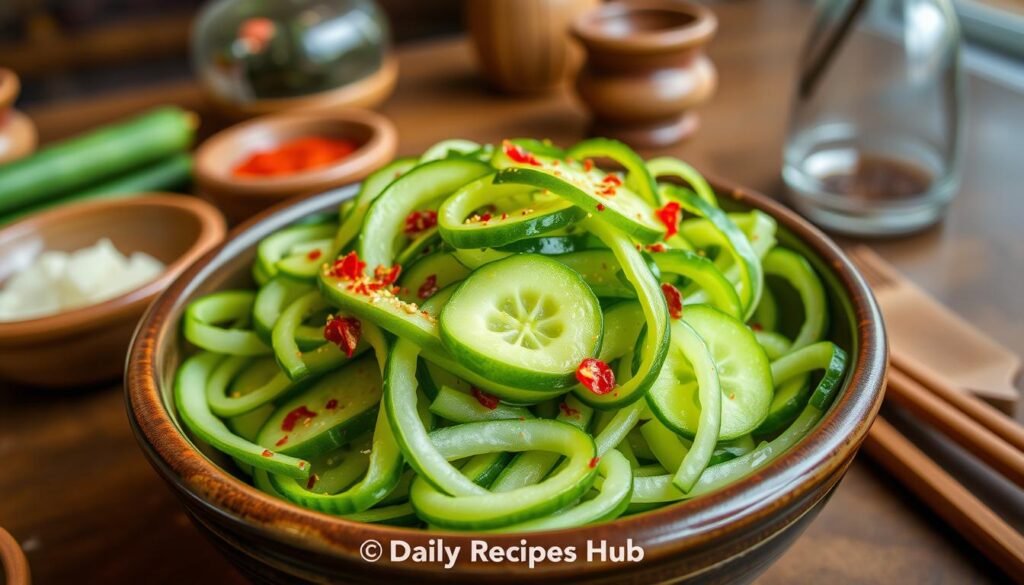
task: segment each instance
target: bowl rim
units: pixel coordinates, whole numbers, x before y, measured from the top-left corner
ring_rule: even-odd
[[[656,53],[698,47],[708,42],[714,35],[717,29],[717,19],[713,11],[705,6],[684,0],[631,0],[609,2],[598,6],[580,15],[572,22],[570,30],[573,36],[589,48],[612,53]],[[607,20],[619,19],[628,14],[643,11],[656,11],[688,16],[693,19],[689,23],[653,31],[639,31],[624,35],[610,34],[602,23]]]
[[[169,209],[185,212],[199,221],[199,232],[192,244],[172,262],[168,263],[160,275],[146,284],[101,302],[54,314],[16,321],[0,321],[0,343],[17,342],[40,337],[51,338],[84,330],[132,311],[140,310],[176,279],[190,264],[223,240],[227,232],[226,223],[219,210],[211,204],[196,197],[166,193],[150,192],[127,198],[105,199],[78,202],[34,213],[0,229],[0,241],[16,238],[39,231],[40,226],[56,226],[70,216],[99,213],[115,207]]]
[[[11,69],[4,67],[0,67],[0,116],[9,108],[12,108],[20,92],[20,79],[16,72]]]
[[[368,168],[376,168],[378,164],[392,157],[397,145],[397,131],[393,123],[386,117],[370,110],[355,108],[347,108],[329,111],[292,111],[265,115],[233,125],[215,134],[203,142],[196,150],[194,170],[197,183],[201,190],[219,193],[227,192],[244,197],[271,200],[279,199],[291,193],[322,190],[349,180]],[[326,166],[282,177],[263,177],[256,179],[236,178],[214,161],[214,151],[232,143],[244,142],[246,135],[266,125],[294,128],[310,128],[329,123],[340,123],[358,126],[369,132],[369,137],[347,156]],[[317,130],[309,130],[312,135]]]
[[[621,541],[627,536],[645,544],[644,563],[665,562],[679,553],[706,551],[713,543],[751,535],[772,518],[776,507],[823,497],[838,480],[862,442],[882,402],[887,360],[887,347],[880,311],[864,279],[836,244],[795,213],[763,195],[708,176],[715,191],[743,205],[768,213],[798,238],[830,268],[848,297],[856,322],[850,332],[856,342],[850,353],[855,358],[842,392],[812,432],[791,449],[748,477],[706,496],[601,524],[533,533],[486,534],[491,546],[518,546],[520,538],[528,538],[531,545],[561,546],[570,541]],[[231,238],[192,265],[152,304],[139,325],[130,350],[125,379],[125,395],[130,422],[139,444],[155,469],[185,497],[225,520],[263,537],[365,566],[357,547],[366,539],[400,539],[413,545],[426,545],[431,538],[466,548],[479,532],[426,531],[353,522],[275,499],[225,471],[205,457],[186,436],[165,407],[157,364],[158,340],[166,329],[177,325],[167,321],[177,298],[197,275],[231,245]],[[310,212],[333,192],[271,208],[232,230],[236,237],[274,218],[272,214],[303,209]],[[622,564],[603,561],[565,564],[543,563],[545,577],[583,571],[589,574],[623,570]],[[459,562],[466,574],[496,577],[510,572],[507,564]],[[382,565],[381,571],[403,571],[400,565]],[[354,195],[356,185],[342,190]]]

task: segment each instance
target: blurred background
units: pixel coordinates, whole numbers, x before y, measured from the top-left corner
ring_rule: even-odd
[[[22,79],[23,89],[20,102],[24,107],[89,95],[127,86],[139,86],[190,78],[188,55],[189,31],[193,18],[203,2],[195,0],[1,0],[0,5],[0,65],[17,70]],[[969,42],[990,52],[1016,60],[1024,59],[1024,0],[956,0],[954,4]],[[394,41],[401,44],[432,37],[451,35],[463,29],[461,0],[377,0],[391,22]],[[727,0],[731,3],[743,2],[758,3],[753,0]]]

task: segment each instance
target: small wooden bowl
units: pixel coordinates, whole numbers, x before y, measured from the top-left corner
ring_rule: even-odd
[[[391,160],[397,148],[397,131],[387,118],[367,110],[352,109],[332,112],[282,114],[257,118],[226,129],[204,142],[195,153],[195,178],[201,194],[219,207],[232,223],[237,223],[285,199],[321,192],[360,180]],[[251,152],[270,148],[287,140],[312,135],[353,140],[361,146],[352,154],[332,165],[284,177],[238,178],[231,171]]]
[[[29,585],[31,581],[30,569],[25,555],[17,541],[4,529],[0,527],[0,569],[5,577],[4,585]]]
[[[164,292],[141,322],[128,359],[126,400],[132,429],[155,469],[177,493],[196,524],[239,570],[256,582],[507,584],[747,582],[783,553],[821,508],[847,469],[881,405],[886,364],[886,344],[879,310],[863,278],[834,243],[798,215],[766,197],[715,181],[721,204],[728,210],[759,209],[778,220],[780,243],[803,253],[821,274],[831,304],[832,339],[848,350],[851,364],[835,401],[818,425],[793,448],[747,477],[706,496],[602,524],[527,534],[487,534],[416,530],[355,522],[299,507],[263,493],[230,473],[231,459],[196,446],[198,442],[186,435],[173,405],[172,380],[185,351],[180,325],[185,306],[197,297],[227,288],[250,285],[250,266],[260,239],[312,214],[332,210],[356,194],[356,186],[311,197],[254,218],[234,232],[233,238],[194,264]],[[474,539],[502,548],[518,548],[523,538],[530,546],[577,547],[579,562],[540,561],[534,569],[512,562],[471,562],[470,552]],[[390,542],[401,541],[415,547],[433,548],[437,540],[463,551],[451,571],[436,563],[367,561],[360,557],[363,543],[373,540],[387,553]],[[645,552],[640,562],[585,561],[588,543],[622,546],[630,539]]]
[[[36,128],[29,118],[21,112],[14,109],[13,106],[20,92],[20,81],[17,75],[10,69],[0,68],[0,164],[10,162],[33,153],[38,143]]]
[[[123,254],[140,251],[151,255],[167,265],[165,272],[144,286],[104,302],[49,316],[19,321],[0,322],[0,377],[33,386],[62,387],[91,384],[115,379],[122,372],[126,351],[137,321],[151,301],[173,281],[185,268],[224,238],[226,229],[223,217],[213,206],[196,198],[177,195],[150,194],[128,199],[88,201],[34,214],[0,230],[0,283],[45,250],[75,250],[95,244],[101,238],[108,237]]]

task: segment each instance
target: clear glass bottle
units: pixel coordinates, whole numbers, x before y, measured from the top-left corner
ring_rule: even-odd
[[[829,230],[859,235],[894,235],[918,230],[939,220],[960,186],[964,85],[960,59],[960,30],[950,0],[826,0],[820,3],[817,17],[805,46],[784,156],[783,176],[793,205],[808,218]]]

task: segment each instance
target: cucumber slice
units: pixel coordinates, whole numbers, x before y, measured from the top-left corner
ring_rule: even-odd
[[[742,323],[709,306],[698,305],[687,307],[682,318],[703,340],[710,352],[717,370],[722,393],[721,408],[721,425],[718,438],[722,440],[732,439],[752,432],[766,418],[773,395],[772,371],[766,355],[751,331]],[[678,352],[667,368],[663,369],[659,381],[648,394],[648,402],[653,413],[667,426],[685,437],[693,437],[698,433],[701,414],[701,402],[698,396],[700,388],[694,367],[687,360],[688,355]]]
[[[583,211],[561,197],[516,184],[493,184],[494,175],[487,175],[464,186],[442,203],[438,211],[438,225],[441,236],[449,245],[458,248],[478,248],[503,246],[525,238],[535,236],[567,226],[583,216]],[[476,211],[487,206],[493,206],[494,210],[479,216]]]
[[[717,199],[712,188],[698,171],[688,164],[678,159],[666,156],[652,159],[646,162],[649,173],[656,178],[666,176],[675,177],[686,181],[696,194],[706,201],[710,206],[719,207]]]
[[[405,218],[413,211],[424,208],[440,198],[451,194],[464,185],[492,171],[489,165],[475,161],[463,159],[444,159],[423,164],[413,168],[392,182],[376,199],[366,213],[358,239],[357,249],[359,256],[367,265],[371,271],[378,266],[391,266],[395,262],[401,243],[408,239],[403,232]]]
[[[497,404],[492,407],[486,406],[474,396],[454,389],[448,386],[442,386],[430,404],[429,411],[448,421],[463,423],[491,420],[505,420],[509,419],[524,420],[535,416],[525,407],[512,406],[505,404]]]
[[[652,254],[654,261],[661,273],[676,274],[689,279],[705,293],[711,305],[730,316],[739,319],[743,318],[743,307],[734,287],[709,259],[687,250],[668,250],[663,252]]]
[[[564,163],[554,166],[552,161],[548,161],[544,167],[512,167],[500,170],[493,181],[500,184],[509,183],[528,185],[555,193],[597,218],[629,234],[642,242],[650,244],[660,241],[665,235],[665,226],[657,219],[654,209],[641,197],[624,186],[619,187],[613,196],[602,196],[599,192],[605,174],[596,170],[585,172],[574,165]]]
[[[253,327],[265,342],[270,343],[272,331],[283,310],[292,302],[304,294],[310,292],[314,287],[307,283],[284,277],[279,276],[272,279],[260,288],[256,295],[252,311],[253,315]]]
[[[553,235],[525,238],[499,248],[503,252],[551,255],[560,255],[590,249],[592,245],[589,235],[585,234],[565,235],[557,236]]]
[[[308,225],[297,225],[283,229],[265,238],[258,244],[256,260],[265,274],[271,277],[276,276],[280,270],[280,263],[291,255],[296,247],[314,241],[320,241],[334,236],[339,228],[334,222]],[[313,261],[301,253],[300,258],[311,261],[314,269],[308,274],[302,275],[296,267],[296,263],[302,263],[301,259],[294,259],[287,264],[291,276],[298,274],[298,278],[312,278],[321,264],[329,260],[327,256],[319,256]]]
[[[401,276],[399,298],[403,301],[410,303],[421,303],[430,298],[439,291],[466,278],[472,272],[462,264],[451,252],[437,252],[421,259],[410,266]]]
[[[352,207],[345,216],[336,234],[332,248],[336,254],[346,249],[362,227],[367,211],[379,195],[395,180],[417,166],[418,162],[414,157],[399,158],[371,174],[364,180],[358,193],[352,201]]]
[[[493,529],[546,515],[576,500],[590,489],[596,476],[596,451],[593,440],[582,430],[562,422],[540,419],[522,421],[493,421],[470,423],[440,429],[430,434],[429,439],[443,458],[452,460],[495,451],[550,451],[566,456],[567,461],[560,470],[543,482],[504,493],[483,492],[470,494],[450,495],[441,492],[423,477],[414,480],[410,493],[410,501],[419,516],[432,525],[451,529],[478,530]]]
[[[260,431],[258,442],[266,448],[290,455],[315,455],[342,446],[369,428],[373,424],[382,394],[381,378],[376,361],[368,356],[359,359],[318,381],[305,391],[279,406]]]
[[[255,331],[239,328],[239,323],[246,323],[250,320],[256,294],[250,291],[235,290],[219,292],[207,295],[190,303],[184,315],[184,337],[196,346],[209,351],[222,354],[244,356],[256,356],[269,354],[272,350]]]
[[[821,340],[827,328],[828,307],[823,287],[812,266],[804,257],[792,251],[782,248],[774,248],[764,257],[764,270],[766,274],[778,276],[788,281],[799,294],[803,307],[804,320],[790,348],[795,350]]]
[[[443,242],[436,226],[424,231],[413,239],[398,255],[396,259],[396,263],[402,265],[403,269],[409,265],[434,252],[442,246]]]
[[[579,142],[568,150],[568,156],[577,160],[582,160],[586,158],[608,158],[613,160],[624,168],[627,172],[625,185],[652,205],[660,206],[662,202],[653,175],[649,170],[643,159],[632,149],[628,145],[616,140],[605,138],[592,138]]]
[[[480,267],[460,285],[441,312],[439,321],[442,339],[446,347],[459,362],[481,375],[491,379],[507,381],[517,386],[544,390],[570,387],[575,383],[575,371],[582,360],[597,354],[603,331],[602,314],[596,297],[579,275],[558,262],[542,255],[517,255]]]
[[[595,295],[601,298],[635,298],[636,294],[631,285],[619,278],[622,273],[617,259],[611,251],[598,249],[580,251],[551,257],[578,273],[591,288]]]

